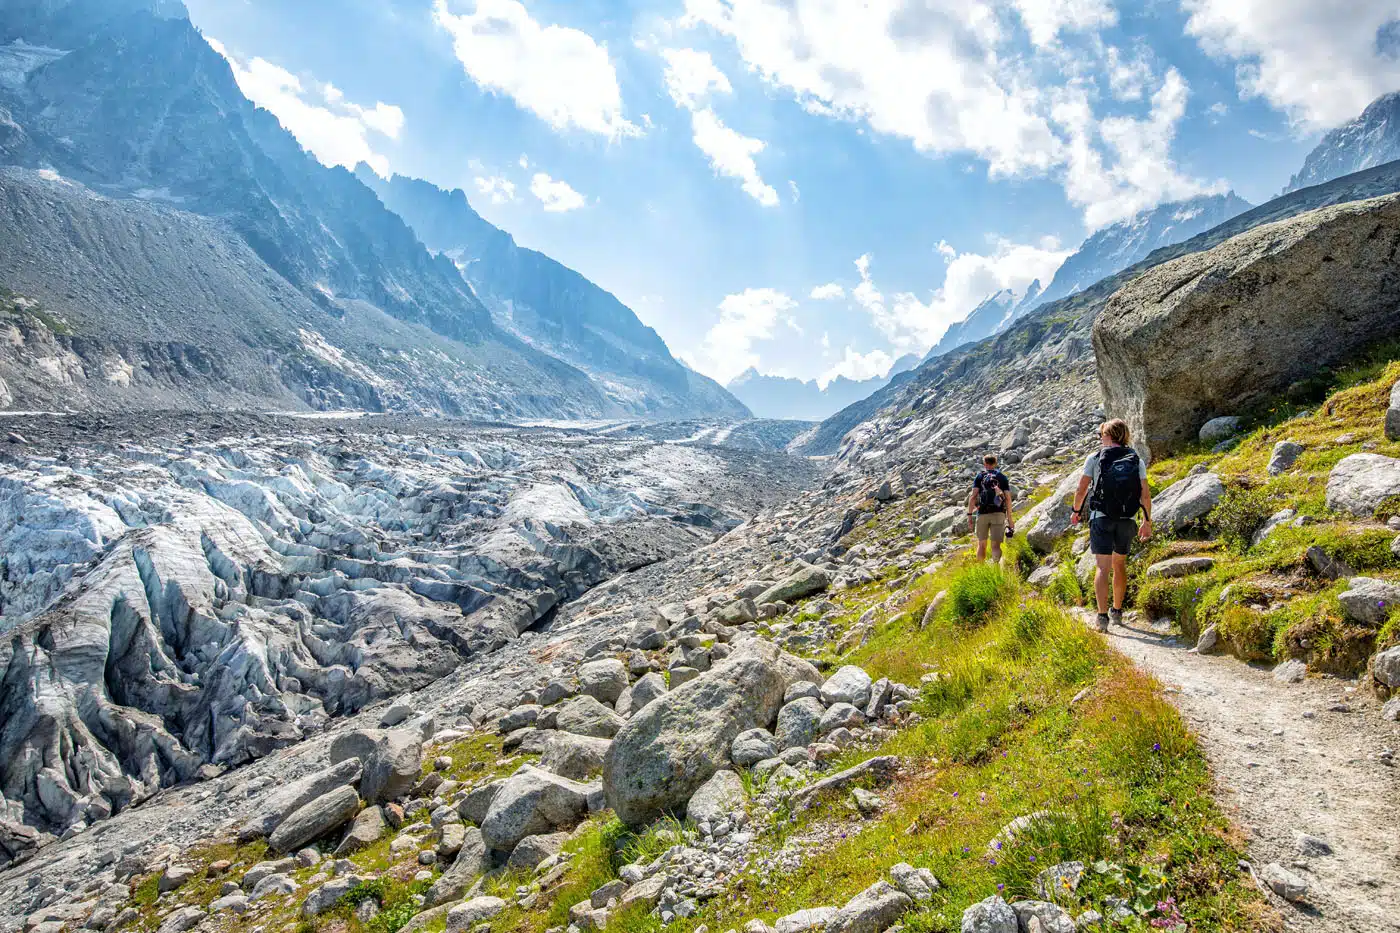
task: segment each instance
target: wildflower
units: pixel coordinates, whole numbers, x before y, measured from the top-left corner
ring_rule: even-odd
[[[1153,752],[1161,752],[1161,743],[1154,743],[1153,748]]]
[[[997,891],[999,892],[1004,891],[1005,885],[1002,883],[998,883],[997,886]]]
[[[1030,855],[1032,856],[1029,856],[1029,861],[1033,863],[1036,861],[1036,857],[1034,855]]]

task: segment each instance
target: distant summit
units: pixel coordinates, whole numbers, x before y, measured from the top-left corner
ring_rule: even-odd
[[[1400,92],[1393,92],[1375,99],[1356,119],[1327,133],[1317,147],[1307,156],[1301,169],[1291,180],[1284,193],[1319,184],[1392,161],[1400,159]]]
[[[1033,308],[1073,294],[1144,259],[1154,250],[1179,243],[1217,226],[1250,209],[1253,205],[1230,192],[1224,195],[1200,196],[1186,200],[1166,203],[1095,232],[1060,267],[1050,284],[1038,298],[1019,311],[1018,317]]]
[[[756,369],[750,368],[730,382],[726,387],[758,417],[799,420],[822,420],[886,387],[897,376],[914,368],[920,361],[916,355],[911,354],[897,359],[885,376],[862,380],[853,380],[839,375],[822,389],[816,380],[805,381],[794,378],[760,374]]]
[[[591,375],[601,392],[630,413],[648,416],[688,417],[697,415],[747,417],[744,406],[716,383],[678,362],[660,336],[617,298],[578,273],[543,254],[517,245],[512,237],[478,215],[461,189],[446,191],[424,181],[396,175],[386,181],[363,163],[354,175],[410,226],[420,241],[432,251],[451,260],[490,312],[497,327]]]

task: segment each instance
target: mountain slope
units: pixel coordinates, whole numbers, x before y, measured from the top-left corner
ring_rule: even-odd
[[[1179,243],[1229,220],[1253,206],[1232,193],[1224,195],[1202,196],[1183,201],[1167,203],[1095,232],[1060,267],[1050,284],[1036,300],[1029,302],[1021,313],[1071,295],[1146,258],[1153,250]]]
[[[243,241],[266,269],[251,274],[259,291],[252,304],[283,309],[278,333],[296,331],[303,301],[321,309],[313,342],[338,348],[337,322],[353,315],[385,316],[433,336],[450,367],[468,367],[452,379],[458,388],[442,398],[421,383],[404,384],[394,350],[367,342],[350,364],[384,386],[381,399],[418,410],[495,417],[511,414],[589,416],[623,412],[580,372],[500,331],[449,259],[430,255],[407,226],[346,170],[322,167],[270,114],[254,107],[240,92],[229,67],[172,4],[147,0],[154,13],[131,0],[83,26],[87,1],[22,0],[0,13],[1,34],[12,38],[22,29],[26,44],[0,46],[0,162],[71,179],[107,200],[83,201],[83,211],[100,215],[124,201],[163,203],[212,220]],[[69,290],[25,279],[0,286],[28,290],[60,315],[72,310],[69,340],[109,339],[112,330],[165,329],[182,309],[164,300],[173,280],[149,278],[147,266],[108,268],[109,291],[93,297],[111,317],[103,334],[80,329],[94,319],[80,307],[65,309]],[[93,223],[138,239],[134,244],[110,244],[86,235],[66,237],[81,263],[108,264],[138,255],[145,247],[141,225],[110,217]],[[40,243],[55,229],[41,199],[10,215],[7,238],[22,245],[36,222]],[[169,373],[176,398],[216,395],[221,383],[197,368]],[[210,291],[184,313],[237,313],[229,294]],[[205,263],[194,236],[188,256],[167,256],[177,269],[199,270]],[[123,404],[166,405],[170,392],[133,393]],[[196,332],[193,346],[212,359],[228,349],[212,335],[208,343]],[[296,379],[299,408],[324,403]],[[68,47],[36,55],[34,45]],[[67,210],[66,197],[54,203],[59,216]],[[274,392],[266,401],[282,405],[284,396]],[[188,392],[173,383],[188,379]],[[293,302],[284,286],[300,294]]]
[[[751,367],[727,385],[727,389],[760,417],[800,420],[821,420],[881,390],[897,376],[915,367],[919,361],[918,356],[908,355],[896,361],[886,375],[865,380],[853,380],[839,375],[823,388],[814,380],[803,381],[795,378],[761,374]]]
[[[1039,307],[998,335],[932,360],[878,394],[831,417],[805,438],[799,452],[814,455],[839,453],[845,462],[877,464],[915,452],[974,441],[995,445],[1001,425],[979,421],[974,427],[967,424],[966,398],[991,396],[1004,400],[1008,420],[1024,409],[1054,414],[1054,421],[1041,426],[1034,440],[1049,443],[1068,437],[1097,415],[1098,393],[1090,335],[1094,322],[1114,292],[1146,270],[1179,257],[1209,249],[1249,229],[1321,207],[1400,191],[1400,160],[1285,195],[1236,216],[1185,241],[1154,250],[1145,259],[1074,294]]]
[[[925,361],[935,358],[966,344],[975,342],[998,333],[1010,323],[1019,305],[1016,295],[1010,289],[1003,289],[992,295],[976,307],[965,319],[950,326],[939,341],[924,357]],[[1040,291],[1040,284],[1038,280],[1026,291],[1025,302],[1033,302]]]
[[[674,359],[663,340],[616,297],[544,254],[518,246],[511,236],[479,217],[462,190],[444,191],[424,181],[397,175],[385,181],[363,164],[354,173],[391,210],[406,221],[429,250],[452,259],[501,328],[593,375],[604,392],[633,413],[678,415],[705,414],[745,416],[748,411],[727,392]]]
[[[1378,97],[1354,120],[1329,132],[1307,157],[1300,171],[1292,177],[1285,193],[1326,182],[1344,175],[1364,170],[1400,158],[1400,91]]]

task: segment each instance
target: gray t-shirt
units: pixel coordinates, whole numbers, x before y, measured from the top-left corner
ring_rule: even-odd
[[[1084,464],[1082,475],[1090,478],[1089,496],[1092,497],[1093,490],[1098,481],[1100,470],[1100,457],[1105,447],[1100,450],[1088,456]],[[1142,482],[1146,485],[1148,477],[1146,460],[1139,455],[1139,471]],[[1094,510],[1089,515],[1090,521],[1103,516],[1101,512]]]

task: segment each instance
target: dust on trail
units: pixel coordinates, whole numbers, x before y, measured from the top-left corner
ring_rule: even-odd
[[[1108,637],[1113,646],[1159,680],[1198,735],[1221,786],[1221,803],[1248,837],[1249,855],[1256,871],[1275,861],[1309,881],[1311,907],[1290,904],[1269,893],[1289,929],[1309,931],[1400,931],[1400,773],[1381,759],[1383,750],[1400,747],[1400,725],[1381,720],[1378,702],[1354,681],[1314,677],[1294,686],[1275,681],[1269,672],[1228,657],[1199,655],[1175,639],[1129,616],[1125,627],[1114,626]],[[1327,856],[1300,856],[1296,839],[1301,832],[1324,840],[1334,852]]]

